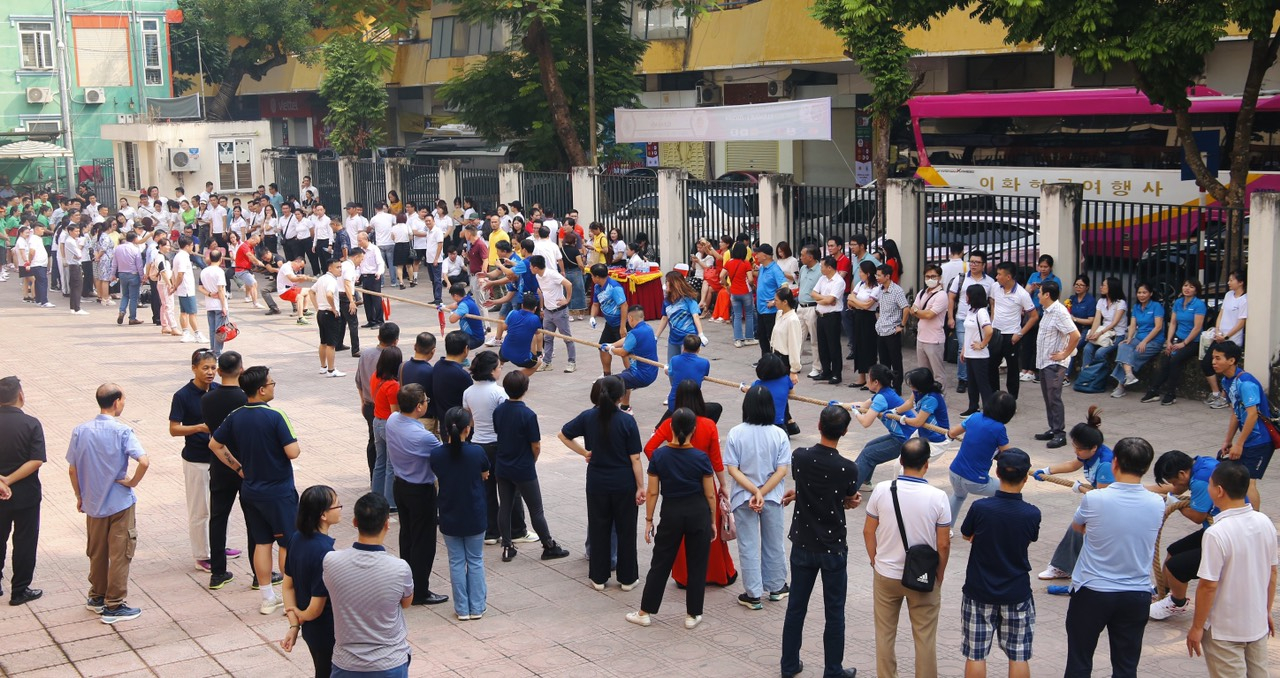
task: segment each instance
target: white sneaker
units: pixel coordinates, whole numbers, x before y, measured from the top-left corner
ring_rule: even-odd
[[[553,368],[551,363],[545,362],[541,362],[541,363],[536,370],[538,372],[542,372],[551,371]]]
[[[1186,615],[1190,610],[1189,602],[1181,606],[1175,605],[1170,594],[1155,603],[1151,604],[1149,614],[1150,619],[1159,621]]]
[[[1038,579],[1043,580],[1065,579],[1071,577],[1071,573],[1062,570],[1054,566],[1050,565],[1045,570],[1038,574]]]
[[[572,373],[576,371],[576,362],[568,362],[564,370],[565,373]]]
[[[180,340],[181,343],[191,343],[196,341],[195,336],[188,330],[184,330]]]
[[[1136,375],[1126,376],[1123,386],[1131,386],[1137,384],[1139,380]]]
[[[624,592],[628,592],[634,589],[638,585],[639,581],[638,579],[630,584],[620,584],[620,589]]]
[[[38,307],[45,308],[56,308],[55,304],[48,302],[46,302],[42,304],[37,304]]]
[[[758,345],[759,341],[756,339],[746,339],[742,342],[747,346],[751,346]]]
[[[72,316],[73,315],[80,315],[85,316],[90,314],[82,309],[81,310],[71,311]]]
[[[636,624],[640,626],[647,627],[651,624],[651,615],[633,611],[626,614],[626,620],[631,623]]]
[[[1022,372],[1019,377],[1020,382],[1029,382],[1033,380],[1033,375],[1027,372]]]
[[[264,309],[265,307],[264,305],[259,302],[253,302],[253,306],[257,309]]]
[[[281,597],[274,594],[271,598],[262,602],[259,609],[260,614],[265,615],[269,615],[280,609],[283,605],[283,601]]]
[[[491,338],[485,342],[485,345],[491,347],[495,347],[499,346],[501,342],[495,338]]]
[[[347,376],[346,373],[340,371],[335,369],[327,374],[331,378],[339,378]]]
[[[817,377],[821,372],[819,369],[815,368],[807,375],[810,377]]]
[[[327,375],[330,373],[329,369],[325,367],[321,367],[318,372],[318,374],[323,375],[321,376]]]
[[[540,543],[541,539],[535,531],[531,530],[525,533],[525,535],[511,539],[513,543]]]
[[[208,338],[203,335],[199,330],[195,334],[195,341],[199,343],[208,343]]]
[[[589,579],[588,580],[589,584],[594,590],[599,591],[604,591],[606,587],[604,583],[597,583]]]
[[[1124,397],[1127,393],[1125,389],[1124,385],[1119,385],[1111,392],[1110,397],[1113,398],[1120,398]]]
[[[703,618],[702,615],[688,615],[685,620],[684,625],[686,629],[694,629],[700,624]]]

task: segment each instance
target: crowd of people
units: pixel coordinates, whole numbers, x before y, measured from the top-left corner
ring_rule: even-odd
[[[502,563],[513,562],[524,544],[539,544],[541,560],[565,559],[539,485],[540,409],[564,404],[530,396],[537,373],[552,370],[559,338],[572,373],[581,343],[601,356],[588,407],[559,429],[557,440],[586,461],[587,582],[594,590],[644,588],[627,622],[650,627],[673,577],[684,590],[686,629],[703,623],[707,584],[742,588],[736,601],[752,612],[785,600],[780,669],[785,677],[801,673],[802,628],[817,577],[823,578],[825,676],[853,676],[844,663],[849,511],[864,505],[863,542],[872,567],[877,675],[898,676],[895,640],[903,602],[911,618],[916,676],[937,675],[939,605],[955,528],[972,544],[961,595],[966,675],[983,675],[993,639],[1010,659],[1010,675],[1028,675],[1036,620],[1028,548],[1039,536],[1041,511],[1022,497],[1026,482],[1079,472],[1080,507],[1043,573],[1050,594],[1067,594],[1068,676],[1090,676],[1098,637],[1108,630],[1114,676],[1136,676],[1146,621],[1192,615],[1188,651],[1205,653],[1214,676],[1265,663],[1276,569],[1276,531],[1261,510],[1259,487],[1276,444],[1264,389],[1242,366],[1247,274],[1238,270],[1212,324],[1195,279],[1166,308],[1143,283],[1131,308],[1118,279],[1077,278],[1068,294],[1046,254],[1024,283],[1014,265],[955,244],[946,263],[924,265],[921,284],[902,280],[903,262],[891,240],[875,256],[863,235],[803,245],[752,243],[746,235],[699,242],[691,261],[663,274],[663,317],[651,327],[611,271],[649,272],[645,238],[628,243],[599,225],[516,203],[482,214],[470,200],[415,206],[390,193],[367,220],[354,202],[340,224],[332,223],[307,177],[296,200],[271,185],[227,213],[224,196],[160,198],[157,190],[117,213],[74,198],[23,210],[12,255],[38,306],[60,285],[77,313],[86,271],[106,305],[119,285],[118,323],[134,323],[144,275],[161,332],[209,344],[190,355],[191,376],[172,396],[168,434],[181,438],[191,557],[216,591],[235,579],[226,562],[248,552],[262,614],[287,616],[286,651],[302,636],[320,675],[407,675],[409,652],[403,608],[450,602],[459,622],[483,619],[487,610],[485,545],[499,545]],[[350,349],[358,402],[367,425],[368,490],[352,509],[359,539],[339,550],[328,531],[345,519],[337,490],[320,484],[297,492],[291,463],[302,454],[298,432],[274,401],[274,373],[223,347],[231,327],[231,280],[242,286],[247,304],[280,314],[272,293],[291,303],[298,324],[317,323],[320,375],[340,379],[337,357]],[[119,420],[126,395],[110,382],[95,393],[101,415],[72,432],[67,458],[79,508],[88,517],[89,607],[107,624],[141,615],[126,601],[136,487],[150,465],[136,435]],[[1136,434],[1106,446],[1097,409],[1068,431],[1062,389],[1124,397],[1147,362],[1159,362],[1142,402],[1174,403],[1184,363],[1200,359],[1214,409],[1229,409],[1222,448],[1202,456],[1156,451]],[[41,597],[32,586],[44,441],[39,422],[25,414],[18,378],[0,379],[0,421],[17,434],[0,441],[0,534],[14,537],[12,605]],[[706,322],[729,322],[735,349],[759,345],[754,382],[741,384],[741,423],[719,434],[724,405],[707,401]],[[1009,440],[1021,383],[1038,383],[1045,408],[1047,450],[1072,445],[1073,457],[1034,471],[1029,454]],[[419,303],[439,309],[442,334],[420,331],[403,351],[399,325],[385,318],[382,289],[416,287],[422,268],[432,289]],[[1203,528],[1169,546],[1160,583],[1149,572],[1166,509],[1191,492],[1180,513]],[[666,375],[670,390],[644,438],[630,397]],[[817,419],[817,445],[792,448],[806,418],[792,414],[796,394],[828,402]],[[448,555],[449,595],[431,589],[432,571],[441,534]],[[232,506],[238,497],[245,517],[246,551],[226,545]],[[884,431],[847,459],[840,445],[855,424]],[[925,478],[931,464],[952,453],[946,490]],[[968,400],[960,413],[948,410],[946,381]],[[654,549],[641,585],[640,536]],[[207,325],[196,324],[195,291],[204,297]],[[358,329],[376,330],[377,344],[361,349]],[[906,333],[915,334],[915,363],[904,355]],[[574,338],[574,320],[601,334]],[[395,528],[399,559],[382,545]],[[838,398],[846,372],[856,398]],[[887,463],[896,471],[873,483],[876,468]],[[40,240],[54,227],[52,252]],[[794,504],[789,534],[783,509]],[[1187,584],[1201,578],[1191,604]]]

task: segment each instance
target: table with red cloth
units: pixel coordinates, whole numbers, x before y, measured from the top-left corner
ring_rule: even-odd
[[[628,306],[638,304],[645,308],[645,321],[661,319],[663,313],[664,301],[662,285],[662,272],[657,272],[628,274],[624,269],[616,268],[610,270],[610,277],[621,284],[625,293]]]

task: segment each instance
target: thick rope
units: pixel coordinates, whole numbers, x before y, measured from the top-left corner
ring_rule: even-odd
[[[1163,520],[1156,539],[1152,563],[1152,578],[1155,589],[1154,601],[1161,599],[1169,592],[1165,581],[1162,554],[1162,534],[1169,518],[1190,505],[1190,501],[1186,498],[1166,507]]]

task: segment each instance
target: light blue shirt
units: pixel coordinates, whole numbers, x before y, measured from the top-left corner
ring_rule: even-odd
[[[101,413],[93,420],[75,427],[71,436],[66,459],[69,465],[76,469],[81,499],[81,508],[86,515],[93,518],[106,518],[127,509],[137,502],[133,490],[116,482],[126,478],[129,459],[138,460],[146,454],[133,430],[115,418]]]
[[[1120,592],[1149,591],[1151,587],[1151,558],[1164,515],[1164,502],[1159,495],[1150,492],[1139,484],[1115,482],[1103,489],[1091,491],[1084,496],[1073,520],[1074,524],[1085,526],[1084,545],[1072,574],[1072,591],[1085,587],[1097,592]]]
[[[798,275],[799,287],[799,293],[797,299],[797,303],[803,304],[814,303],[811,293],[821,277],[821,267],[820,263],[815,263],[812,267],[800,266]]]
[[[791,462],[791,450],[788,437],[782,429],[773,425],[744,424],[731,428],[723,453],[723,464],[736,467],[757,487],[762,487],[780,466],[789,466]],[[732,511],[752,498],[753,494],[737,482],[731,482],[729,502]],[[785,491],[785,479],[765,495],[765,500],[780,505]]]
[[[776,307],[771,307],[767,304],[774,300],[777,290],[787,282],[784,273],[781,268],[776,262],[770,262],[768,265],[760,268],[757,284],[757,313],[762,314],[775,314],[777,311]]]
[[[393,412],[388,419],[386,425],[386,437],[387,455],[396,477],[413,484],[434,484],[436,479],[429,460],[431,453],[442,445],[438,438],[427,430],[418,420],[398,412]]]

